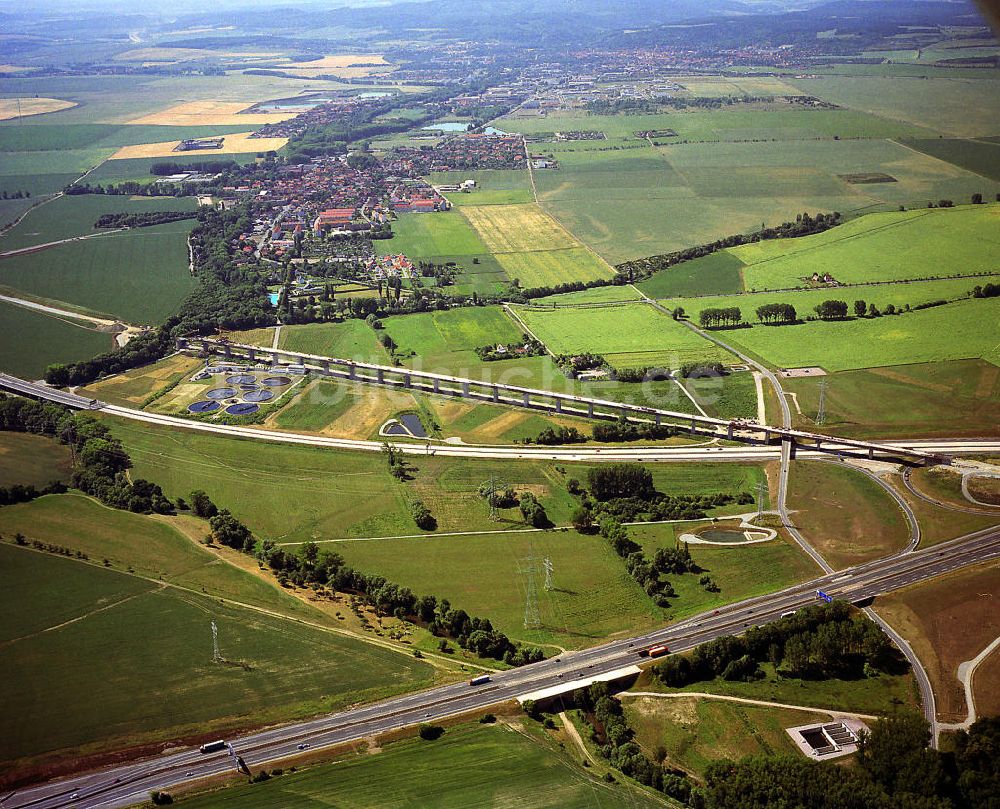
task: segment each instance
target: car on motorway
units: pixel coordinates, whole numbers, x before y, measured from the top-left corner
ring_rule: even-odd
[[[303,750],[309,747],[309,743],[300,743],[296,746],[298,750]]]

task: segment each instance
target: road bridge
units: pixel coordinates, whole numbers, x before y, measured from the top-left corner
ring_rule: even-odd
[[[592,419],[615,420],[622,418],[639,423],[661,425],[668,424],[691,433],[750,443],[790,442],[793,456],[797,447],[873,457],[891,457],[917,463],[949,463],[949,456],[915,448],[848,438],[835,437],[788,427],[778,427],[747,420],[730,420],[584,396],[454,376],[406,368],[249,345],[208,337],[183,337],[178,340],[178,349],[220,356],[231,362],[254,364],[265,362],[273,366],[296,365],[326,376],[362,383],[539,410]]]

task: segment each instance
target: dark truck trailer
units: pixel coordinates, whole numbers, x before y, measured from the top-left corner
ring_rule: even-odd
[[[200,746],[199,750],[201,754],[206,754],[226,749],[226,742],[223,740],[218,740],[213,742],[207,743]]]

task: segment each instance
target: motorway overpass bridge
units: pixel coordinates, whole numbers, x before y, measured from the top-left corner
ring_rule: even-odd
[[[297,365],[322,375],[362,383],[423,392],[594,419],[615,420],[622,418],[639,423],[669,424],[688,432],[750,443],[770,444],[775,441],[790,441],[793,453],[797,446],[814,450],[828,449],[843,454],[859,454],[870,458],[887,456],[921,464],[950,463],[948,456],[914,448],[905,448],[884,443],[829,436],[796,429],[777,427],[745,420],[729,420],[583,396],[447,375],[412,369],[242,344],[209,337],[183,337],[178,340],[178,349],[220,356],[233,363],[241,362],[251,364],[266,362],[273,366]]]

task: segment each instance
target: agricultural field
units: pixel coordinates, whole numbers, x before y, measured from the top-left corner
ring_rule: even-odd
[[[497,254],[496,258],[507,277],[518,282],[521,288],[527,289],[610,277],[610,271],[605,263],[584,247],[566,249],[503,253]]]
[[[390,252],[402,252],[414,260],[420,259],[429,260],[433,257],[458,255],[481,256],[489,252],[467,220],[457,211],[426,214],[409,213],[399,216],[393,224],[393,239],[389,244]]]
[[[995,272],[1000,264],[1000,239],[995,235],[1000,219],[1000,204],[943,209],[871,214],[815,235],[792,239],[768,240],[729,249],[745,266],[742,271],[746,288],[750,290],[777,289],[802,286],[813,273],[828,273],[840,283],[860,283],[922,278],[942,275],[943,266],[964,274]]]
[[[728,250],[721,250],[705,256],[683,262],[658,272],[640,282],[637,286],[646,295],[655,298],[697,296],[719,294],[737,294],[743,291],[743,280],[741,272],[745,264]]]
[[[881,597],[876,601],[876,611],[890,622],[911,645],[927,671],[934,690],[939,721],[958,722],[965,720],[968,708],[957,672],[959,664],[972,659],[1000,634],[1000,621],[994,605],[1000,594],[1000,566],[995,562],[988,562]],[[979,671],[973,681],[977,710],[995,706],[997,668],[993,666]],[[986,702],[980,705],[980,694]]]
[[[195,284],[188,270],[186,236],[193,224],[193,219],[138,229],[55,246],[39,252],[0,259],[0,284],[34,296],[67,303],[135,323],[156,323],[175,312],[180,301]]]
[[[15,119],[55,112],[75,106],[75,102],[55,98],[33,97],[32,98],[18,99],[4,98],[0,99],[0,121]]]
[[[50,438],[24,433],[5,432],[0,432],[0,487],[9,487],[16,484],[31,485],[41,488],[54,481],[68,482],[72,471],[72,461],[69,448]]]
[[[575,354],[587,351],[602,354],[613,367],[631,367],[658,366],[676,369],[689,362],[726,362],[732,360],[732,356],[647,304],[603,308],[546,310],[533,307],[518,307],[512,308],[538,338],[555,354]]]
[[[227,155],[240,153],[276,151],[284,147],[289,139],[282,137],[270,137],[253,138],[250,130],[238,133],[226,134],[221,148],[213,148],[200,151],[203,156]],[[110,156],[112,160],[155,157],[167,158],[179,153],[176,148],[181,140],[176,140],[123,146]],[[190,155],[192,152],[179,152],[184,155]]]
[[[542,305],[551,305],[555,307],[566,305],[590,304],[641,300],[642,295],[632,284],[620,285],[616,284],[611,286],[594,287],[574,292],[545,296],[543,300],[538,302]]]
[[[785,327],[755,327],[727,333],[726,342],[751,352],[775,367],[820,366],[829,372],[876,367],[980,358],[1000,365],[1000,333],[997,325],[1000,302],[996,299],[962,301],[944,306],[899,315],[860,320],[812,322]]]
[[[507,205],[530,204],[534,202],[528,172],[524,170],[478,170],[480,171],[430,173],[427,180],[435,185],[447,185],[468,179],[476,180],[476,189],[468,193],[450,192],[444,195],[456,207],[495,205]]]
[[[662,805],[662,800],[632,786],[606,783],[580,769],[567,753],[558,751],[534,729],[534,723],[525,728],[519,720],[512,725],[505,721],[492,725],[466,724],[449,727],[441,738],[430,743],[416,738],[395,742],[378,749],[376,755],[350,754],[336,762],[302,769],[263,784],[233,786],[183,801],[193,809],[239,808],[258,809],[289,802],[302,809],[408,809],[420,806],[433,806],[437,809],[460,809],[471,806],[499,805],[504,806],[529,805],[549,809],[589,809],[595,805],[609,809],[641,809]]]
[[[191,197],[177,199],[171,197],[149,198],[132,198],[121,196],[93,195],[61,196],[37,206],[16,226],[0,236],[0,252],[8,251],[69,238],[97,233],[108,233],[110,229],[97,229],[93,225],[101,215],[111,213],[138,213],[160,211],[195,211],[197,202]]]
[[[431,669],[419,661],[277,616],[263,614],[212,599],[195,590],[182,589],[91,564],[4,545],[0,547],[3,609],[0,633],[6,642],[5,667],[8,677],[0,702],[3,729],[0,753],[7,771],[21,771],[32,763],[64,757],[72,758],[150,741],[303,716],[427,683]],[[210,619],[219,626],[220,647],[228,665],[213,664],[208,636]],[[59,689],[35,687],[58,676]],[[140,654],[127,653],[138,637],[143,638]]]
[[[898,76],[855,76],[841,75],[789,80],[800,90],[834,103],[894,120],[932,128],[952,137],[974,137],[997,134],[995,117],[989,112],[1000,104],[1000,82],[993,71],[959,71],[943,78],[920,76],[919,91],[914,88],[914,80]]]
[[[425,261],[437,264],[457,264],[458,274],[455,284],[440,289],[447,294],[466,295],[474,291],[483,294],[494,294],[506,288],[508,280],[496,258],[492,256],[470,224],[456,209],[449,212],[430,214],[404,214],[393,222],[393,238],[385,250],[402,253],[415,262]],[[427,285],[435,279],[427,279]]]
[[[376,338],[376,333],[364,320],[350,319],[342,323],[306,324],[286,326],[282,327],[279,343],[280,349],[330,357],[347,358],[379,364],[388,364],[388,355]],[[270,346],[270,334],[262,344]]]
[[[495,254],[565,249],[579,246],[574,237],[554,220],[534,205],[495,205],[491,206],[463,206],[462,212],[480,235],[487,248]]]
[[[509,278],[518,279],[523,288],[554,285],[574,281],[583,281],[612,276],[611,269],[588,251],[561,225],[537,206],[530,205],[465,205],[460,208]]]
[[[964,202],[975,192],[992,199],[994,188],[984,177],[891,141],[875,139],[840,140],[824,139],[756,142],[687,143],[654,148],[647,145],[608,152],[559,153],[560,169],[549,174],[538,172],[539,203],[577,237],[612,263],[677,250],[796,218],[797,213],[839,211],[846,214],[924,206],[943,198]],[[896,182],[857,184],[842,178],[859,173],[885,173]]]
[[[920,139],[904,141],[906,145],[929,155],[961,167],[969,171],[1000,182],[1000,143],[981,139]]]
[[[982,434],[983,425],[1000,423],[1000,368],[983,360],[971,359],[944,362],[913,364],[839,372],[822,377],[782,379],[782,387],[795,395],[801,414],[793,408],[793,414],[798,426],[814,430],[818,406],[820,381],[826,381],[824,432],[866,438],[901,436],[976,436]]]
[[[750,705],[696,697],[667,697],[631,696],[626,692],[623,701],[627,723],[636,731],[636,740],[646,750],[655,750],[661,746],[667,750],[667,763],[701,775],[712,762],[725,758],[736,761],[748,755],[801,755],[785,728],[830,720],[830,715],[812,710],[793,710],[766,706]]]
[[[91,322],[60,318],[5,302],[0,302],[0,329],[4,336],[0,344],[0,370],[28,379],[41,379],[48,364],[65,363],[87,359],[112,349],[114,345],[112,335],[96,330]]]
[[[1000,271],[997,276],[938,280],[924,280],[830,288],[826,287],[811,289],[685,298],[681,297],[660,301],[671,309],[681,306],[691,322],[698,324],[700,313],[706,309],[725,307],[739,307],[747,324],[759,324],[756,309],[766,304],[785,303],[793,305],[800,319],[815,317],[815,306],[832,299],[845,301],[849,307],[849,317],[853,317],[855,300],[863,300],[883,311],[890,305],[898,311],[924,304],[940,301],[954,301],[968,298],[974,286],[1000,282]],[[720,336],[726,339],[724,331]]]
[[[255,126],[284,121],[295,116],[296,111],[274,112],[270,113],[246,112],[251,106],[243,102],[233,102],[210,100],[201,100],[183,103],[128,121],[129,126],[147,125],[164,126],[191,126],[204,127],[224,125]]]
[[[516,343],[522,339],[523,332],[513,320],[498,306],[455,309],[406,315],[386,318],[383,322],[385,330],[399,346],[397,350],[408,366],[421,370],[464,376],[474,375],[483,364],[474,352],[476,348],[489,345]]]
[[[517,639],[532,643],[574,648],[589,646],[617,633],[632,634],[649,630],[662,623],[662,613],[628,574],[622,562],[603,538],[569,531],[409,539],[393,539],[336,543],[334,549],[357,569],[375,572],[421,593],[435,593],[475,615],[488,616],[498,629]],[[545,591],[537,580],[538,604],[542,626],[538,629],[524,629],[524,596],[527,573],[520,573],[528,556],[551,558],[554,566],[554,590]]]
[[[904,548],[909,540],[909,527],[901,509],[884,489],[858,470],[835,463],[799,461],[790,479],[789,490],[789,508],[795,512],[793,519],[812,545],[836,570],[888,556]]]

